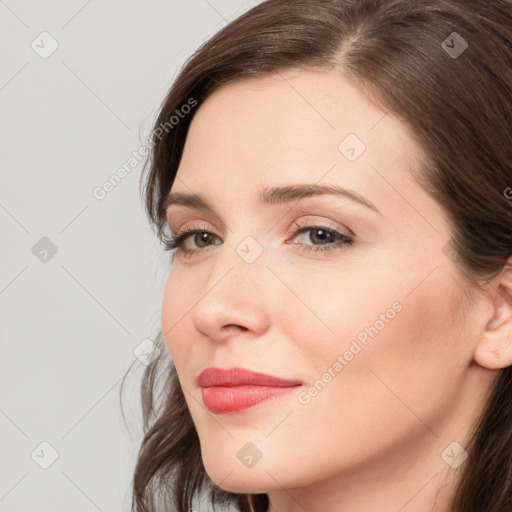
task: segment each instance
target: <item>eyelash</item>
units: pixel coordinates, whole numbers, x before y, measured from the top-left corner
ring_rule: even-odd
[[[307,252],[314,251],[315,253],[327,251],[340,250],[347,246],[351,246],[354,242],[353,238],[346,235],[326,226],[316,225],[312,225],[296,223],[293,228],[287,235],[296,236],[308,231],[323,230],[333,237],[338,242],[332,242],[328,245],[324,246],[318,246],[303,244],[293,244],[299,246],[299,250]],[[178,231],[176,235],[169,238],[163,238],[164,251],[171,251],[176,249],[176,253],[180,253],[186,257],[190,257],[194,254],[205,250],[209,247],[203,248],[185,250],[183,247],[184,241],[193,234],[202,233],[206,233],[215,236],[203,226],[197,225],[187,227]]]

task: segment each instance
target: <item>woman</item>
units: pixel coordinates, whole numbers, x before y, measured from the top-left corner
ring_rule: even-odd
[[[173,83],[155,124],[145,188],[146,208],[159,236],[173,253],[162,305],[161,355],[146,370],[143,392],[146,430],[135,469],[133,510],[190,510],[207,491],[215,510],[227,504],[240,511],[502,512],[512,510],[512,137],[512,6],[504,0],[293,0],[267,0],[239,17],[199,48]],[[163,374],[162,398],[155,390]]]

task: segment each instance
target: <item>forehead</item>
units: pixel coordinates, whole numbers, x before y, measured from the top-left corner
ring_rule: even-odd
[[[359,88],[338,72],[323,71],[288,70],[260,77],[238,80],[221,87],[211,94],[201,105],[195,115],[189,131],[200,133],[204,143],[209,142],[218,144],[235,143],[237,139],[254,141],[246,150],[260,143],[286,144],[285,148],[309,138],[315,143],[321,138],[329,145],[338,142],[346,135],[352,133],[369,142],[383,141],[382,146],[403,147],[404,143],[411,142],[408,131],[401,121],[380,107]],[[386,117],[386,130],[379,129],[380,122]],[[226,135],[236,135],[235,139],[227,140]]]
[[[361,167],[358,161],[348,161],[339,145],[349,137],[359,145],[357,151],[364,150],[361,161],[367,164],[369,156],[379,155],[379,159],[394,162],[408,158],[416,149],[405,126],[400,121],[373,103],[344,77],[337,72],[321,71],[287,70],[267,76],[239,80],[221,87],[208,97],[199,108],[192,120],[182,161],[194,163],[207,157],[212,164],[225,165],[240,165],[244,168],[250,167],[252,162],[258,165],[260,171],[281,169],[306,158],[319,165],[315,175],[328,164],[327,169],[335,162],[342,164],[346,173]]]

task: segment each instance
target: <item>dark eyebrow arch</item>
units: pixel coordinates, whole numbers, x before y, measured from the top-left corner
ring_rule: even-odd
[[[333,185],[302,185],[290,185],[267,188],[262,189],[258,194],[259,202],[263,205],[274,205],[287,203],[308,197],[320,195],[335,195],[347,198],[364,206],[374,211],[382,216],[382,213],[369,201],[357,193],[347,189]],[[165,211],[172,205],[180,205],[192,208],[208,211],[215,214],[214,210],[211,206],[202,196],[195,194],[173,192],[169,193],[163,204]]]

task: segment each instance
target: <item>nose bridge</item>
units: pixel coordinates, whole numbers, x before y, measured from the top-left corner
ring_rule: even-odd
[[[211,268],[205,286],[203,295],[194,308],[193,320],[197,328],[213,339],[222,339],[224,331],[223,327],[229,325],[237,325],[255,331],[261,332],[268,318],[268,306],[266,284],[272,273],[266,268],[266,256],[262,243],[258,242],[253,236],[249,235],[236,242],[234,235],[229,241],[222,244],[219,251],[212,257]]]
[[[268,270],[266,267],[267,256],[264,249],[264,245],[251,235],[236,239],[234,234],[230,242],[224,243],[220,251],[215,255],[210,278],[210,286],[219,286],[223,280],[227,280],[225,286],[236,286],[239,291],[262,291]]]

